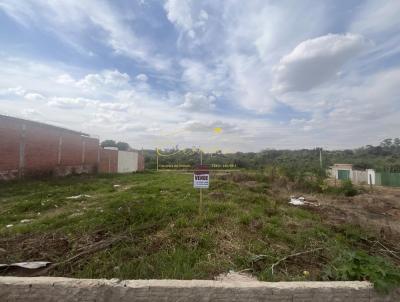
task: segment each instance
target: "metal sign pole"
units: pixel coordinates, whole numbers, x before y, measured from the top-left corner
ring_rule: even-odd
[[[199,195],[199,215],[202,216],[203,212],[203,194],[202,192],[203,188],[209,188],[209,168],[207,165],[203,165],[203,155],[201,149],[200,152],[200,160],[201,164],[196,167],[194,171],[193,180],[193,184],[194,188],[198,188],[200,190]]]
[[[202,198],[203,200],[202,195],[202,190],[200,187],[200,198],[199,211],[199,215],[202,216]]]
[[[202,216],[202,188],[200,188],[200,196],[199,211],[199,215]],[[200,162],[201,166],[203,162],[202,156],[202,152],[200,149]]]

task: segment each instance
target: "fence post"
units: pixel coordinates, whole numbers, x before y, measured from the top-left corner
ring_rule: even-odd
[[[371,192],[373,189],[372,180],[372,176],[373,175],[369,174],[369,180]]]

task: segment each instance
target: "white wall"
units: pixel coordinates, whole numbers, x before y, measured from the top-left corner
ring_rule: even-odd
[[[369,185],[370,183],[371,185],[370,180],[370,179],[372,180],[372,185],[375,185],[375,170],[371,169],[367,169],[368,177],[367,181]]]
[[[120,173],[127,173],[134,172],[138,170],[138,154],[137,152],[125,151],[118,151],[118,168],[117,172]]]
[[[358,184],[367,184],[368,182],[368,173],[367,171],[353,170],[352,169],[351,175],[351,179],[353,183]]]

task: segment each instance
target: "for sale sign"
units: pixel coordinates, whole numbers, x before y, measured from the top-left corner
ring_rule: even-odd
[[[206,165],[200,165],[198,166],[197,166],[194,172],[194,176],[193,185],[194,188],[209,188],[209,167]]]

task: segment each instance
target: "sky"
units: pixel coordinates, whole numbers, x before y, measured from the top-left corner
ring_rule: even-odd
[[[343,149],[378,143],[386,137],[400,137],[400,0],[349,1],[223,0],[109,0],[53,0],[0,0],[0,114],[20,117],[81,131],[102,139],[124,140],[137,149],[198,147],[209,152],[259,151],[263,149],[292,149],[321,147],[327,149]]]

